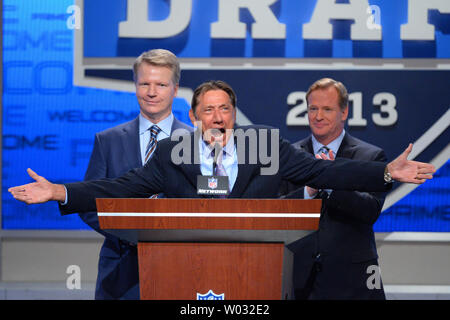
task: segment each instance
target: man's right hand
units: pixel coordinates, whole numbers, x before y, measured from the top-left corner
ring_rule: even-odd
[[[330,149],[328,154],[323,153],[315,155],[315,158],[320,159],[333,161],[335,159],[332,149],[331,151]],[[317,194],[319,190],[306,186],[306,191],[311,198],[315,197]]]
[[[36,182],[31,183],[19,186],[9,188],[8,191],[12,194],[14,198],[20,201],[24,202],[28,204],[35,204],[42,203],[54,200],[54,201],[65,202],[66,194],[64,186],[58,184],[54,184],[45,179],[45,178],[38,175],[31,169],[26,169],[31,178],[33,178]]]
[[[323,153],[319,153],[315,155],[316,159],[329,160],[333,161],[334,159],[334,155],[332,150],[330,150],[329,149],[328,154]],[[311,198],[314,198],[319,192],[319,190],[306,186],[306,190]]]

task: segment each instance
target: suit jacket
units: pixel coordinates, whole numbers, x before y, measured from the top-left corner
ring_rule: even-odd
[[[78,214],[83,221],[95,230],[106,237],[100,251],[95,299],[139,299],[139,289],[138,266],[136,246],[125,242],[114,236],[100,229],[97,212]],[[85,181],[106,178],[117,178],[131,169],[141,167],[142,165],[139,135],[139,116],[133,120],[96,134],[93,150],[85,177]],[[184,129],[191,133],[192,128],[174,118],[171,130],[171,134],[177,129]]]
[[[386,163],[350,160],[341,158],[334,161],[327,161],[315,159],[312,155],[295,148],[286,140],[279,138],[277,133],[271,132],[268,127],[258,126],[240,127],[247,142],[251,139],[254,143],[242,149],[242,140],[238,144],[238,173],[236,182],[228,198],[274,198],[278,197],[281,181],[285,179],[296,184],[310,185],[316,188],[329,188],[337,190],[386,191],[392,186],[384,182],[384,173]],[[133,169],[117,179],[106,179],[65,184],[68,199],[66,205],[60,205],[61,214],[96,211],[96,198],[146,198],[154,194],[163,192],[167,198],[191,198],[208,197],[203,195],[198,195],[196,185],[197,175],[201,175],[197,152],[198,134],[192,133],[175,141],[168,139],[161,140],[154,154],[144,167]],[[271,175],[261,174],[261,168],[271,166],[256,153],[277,154],[274,158],[278,160],[279,170]],[[257,132],[262,128],[270,135],[261,141],[256,134],[256,141],[251,132]],[[262,151],[256,149],[264,143],[266,143]],[[272,146],[272,134],[276,136],[275,142]],[[179,159],[172,162],[174,154]]]
[[[367,285],[368,277],[372,275],[373,271],[367,272],[369,265],[378,266],[377,259],[378,258],[372,225],[376,222],[384,202],[385,193],[371,193],[355,191],[342,191],[334,190],[328,198],[324,197],[319,227],[317,231],[293,243],[289,247],[294,253],[294,290],[298,299],[385,299],[382,283],[380,278],[380,289],[369,289]],[[357,139],[346,133],[335,158],[344,158],[386,162],[386,157],[384,151],[377,147]],[[304,189],[303,185],[288,184],[285,198],[304,198]],[[313,155],[312,141],[309,137],[294,144],[295,147]]]
[[[287,141],[278,136],[277,131],[273,132],[267,127],[248,126],[241,128],[245,141],[246,147],[242,149],[243,141],[238,139],[238,175],[229,198],[277,198],[282,178],[297,184],[307,184],[317,188],[329,188],[340,190],[385,191],[391,186],[386,184],[383,177],[386,164],[377,162],[353,161],[346,159],[338,159],[334,161],[317,160],[311,155],[295,148]],[[105,179],[64,184],[67,190],[67,203],[60,206],[61,214],[96,211],[96,198],[146,198],[157,193],[164,193],[167,198],[197,198],[206,196],[198,195],[196,185],[197,175],[201,175],[198,157],[198,140],[200,135],[197,131],[188,135],[180,137],[177,142],[167,138],[159,142],[154,154],[144,167],[132,169],[117,179]],[[275,155],[273,160],[279,164],[279,169],[272,175],[261,174],[261,168],[271,166],[261,159],[260,153],[266,155]],[[268,138],[261,140],[259,135],[254,139],[254,133],[264,131],[270,133]],[[119,278],[112,275],[109,284]],[[263,145],[265,150],[257,150]],[[183,161],[178,162],[182,157]]]

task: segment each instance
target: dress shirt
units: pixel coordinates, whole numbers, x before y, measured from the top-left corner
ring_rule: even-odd
[[[341,134],[334,140],[327,145],[325,146],[328,147],[333,153],[335,157],[345,135],[345,130],[342,130]],[[312,134],[311,139],[312,137],[312,144],[314,152],[314,155],[319,153],[319,150],[324,146],[322,143],[318,142],[316,138]],[[311,199],[314,198],[310,196],[307,191],[305,187],[304,190],[304,199]],[[331,189],[324,189],[328,194],[329,195],[332,191]]]
[[[150,139],[150,132],[149,128],[154,124],[139,113],[139,136],[140,144],[141,160],[143,165],[145,161],[145,151]],[[169,116],[156,124],[161,130],[157,137],[157,141],[170,137],[171,131],[172,126],[174,118],[172,112]]]
[[[236,147],[234,143],[234,136],[231,136],[228,141],[224,149],[222,149],[224,152],[222,160],[222,164],[227,174],[229,182],[229,189],[231,193],[231,191],[236,181],[238,172],[238,161],[237,156]],[[212,148],[205,143],[203,139],[199,139],[200,167],[201,172],[203,176],[209,176],[213,175],[213,165]]]

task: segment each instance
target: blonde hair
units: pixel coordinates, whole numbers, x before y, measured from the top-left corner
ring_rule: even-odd
[[[135,61],[133,65],[133,75],[135,83],[137,79],[137,73],[139,68],[142,63],[147,63],[151,65],[167,67],[172,70],[172,80],[175,85],[179,84],[181,74],[180,65],[177,57],[171,52],[167,50],[163,49],[153,49],[142,53]]]

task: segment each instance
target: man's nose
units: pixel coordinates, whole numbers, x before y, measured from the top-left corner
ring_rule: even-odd
[[[323,119],[323,110],[319,108],[317,111],[316,115],[316,119],[321,120],[319,119]]]
[[[214,122],[222,122],[223,120],[221,112],[219,109],[215,109],[213,114],[213,118]]]
[[[147,95],[150,96],[156,96],[157,93],[156,86],[152,85],[149,85],[147,91]]]

